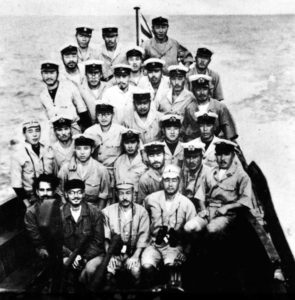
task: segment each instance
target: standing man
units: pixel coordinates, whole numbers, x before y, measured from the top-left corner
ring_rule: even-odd
[[[193,62],[193,58],[191,53],[187,49],[181,45],[175,40],[167,36],[169,26],[168,19],[164,17],[160,16],[152,19],[152,30],[154,37],[149,40],[145,41],[142,46],[145,50],[145,54],[144,59],[151,58],[158,58],[163,59],[166,63],[164,71],[165,74],[169,74],[167,68],[171,65],[177,65],[180,60],[184,65],[189,66]]]
[[[137,46],[130,48],[126,53],[126,55],[127,61],[131,68],[130,80],[130,84],[135,85],[133,86],[138,86],[140,82],[144,77],[145,79],[143,72],[142,67],[144,51],[141,47]]]
[[[212,55],[213,55],[213,51],[209,49],[206,47],[201,47],[197,49],[195,60],[195,64],[194,62],[190,67],[190,69],[188,75],[188,79],[190,75],[201,74],[205,74],[211,77],[212,79],[210,83],[210,96],[214,99],[221,101],[224,99],[223,94],[220,78],[219,74],[216,72],[208,68],[209,64],[210,64]]]
[[[75,35],[78,47],[78,62],[84,62],[88,60],[93,58],[93,50],[89,45],[92,35],[93,28],[83,26],[76,28],[76,35]]]
[[[34,180],[38,178],[43,173],[48,174],[52,174],[54,169],[53,159],[53,152],[51,147],[44,146],[40,141],[41,131],[41,127],[39,121],[35,120],[29,120],[24,122],[22,127],[25,140],[25,142],[17,146],[11,157],[11,167],[10,171],[11,179],[11,184],[19,200],[24,202],[27,208],[34,203],[36,199],[35,198],[33,187]]]
[[[140,139],[144,144],[152,142],[160,139],[161,135],[160,120],[162,114],[155,109],[155,107],[151,101],[151,95],[149,91],[141,90],[133,93],[133,109],[126,111],[123,123],[124,127],[131,128],[138,130],[140,133]]]
[[[179,140],[182,117],[176,114],[167,114],[162,116],[161,121],[161,125],[164,137],[165,149],[165,165],[172,164],[178,165],[181,169],[183,162],[183,146]]]
[[[41,64],[41,74],[43,81],[46,85],[46,86],[41,93],[40,96],[41,103],[49,120],[54,117],[62,111],[66,112],[73,119],[72,126],[73,134],[81,133],[81,127],[83,129],[88,127],[90,121],[88,113],[87,108],[81,96],[77,87],[72,83],[67,80],[59,81],[59,66],[53,62],[47,61]]]
[[[147,170],[147,166],[143,163],[142,157],[139,150],[140,143],[139,132],[133,129],[127,129],[122,135],[121,145],[123,149],[122,153],[115,162],[114,166],[115,178],[115,182],[121,182],[125,180],[131,182],[134,186],[134,201],[137,202],[138,190],[138,185],[139,179],[143,173]]]
[[[140,261],[140,257],[143,250],[147,245],[149,238],[149,219],[148,214],[145,208],[138,204],[134,203],[133,194],[134,196],[133,184],[126,182],[118,182],[116,185],[116,193],[118,198],[118,202],[107,207],[102,211],[105,217],[105,235],[107,244],[107,248],[109,242],[114,234],[120,234],[123,244],[120,255],[112,256],[107,269],[108,271],[107,278],[109,286],[113,277],[119,269],[127,269],[132,275],[135,280],[135,285],[138,285],[140,278],[141,265]]]
[[[79,179],[72,179],[65,182],[65,196],[67,201],[68,202],[61,207],[64,234],[63,245],[63,262],[66,263],[70,255],[80,244],[83,239],[87,237],[87,241],[84,246],[81,253],[77,255],[72,265],[73,270],[81,270],[79,280],[86,284],[90,282],[96,270],[102,262],[105,253],[104,244],[104,232],[103,215],[95,206],[87,202],[85,196],[85,182]]]
[[[191,102],[195,100],[195,98],[193,94],[185,88],[186,74],[188,69],[182,65],[173,65],[168,68],[170,80],[170,84],[171,86],[167,92],[167,94],[162,98],[160,102],[156,101],[155,105],[158,111],[165,113],[170,113],[174,114],[175,113],[179,114],[183,116],[185,109]]]
[[[144,150],[147,156],[148,170],[141,176],[139,180],[138,191],[138,204],[142,204],[145,198],[152,193],[160,190],[163,188],[162,181],[162,174],[164,169],[165,159],[165,155],[164,150],[165,144],[161,142],[152,142],[144,145]]]
[[[66,195],[65,190],[65,184],[67,180],[77,179],[81,180],[85,182],[85,200],[94,204],[100,210],[105,207],[107,198],[109,193],[110,181],[109,174],[106,168],[100,163],[92,158],[91,155],[94,150],[94,138],[86,133],[74,136],[75,146],[75,155],[71,159],[69,163],[64,163],[59,172],[58,176],[61,180],[61,189],[64,196]]]
[[[126,60],[126,51],[124,51],[122,45],[118,41],[118,28],[114,26],[108,26],[103,28],[102,29],[102,35],[104,42],[100,50],[98,55],[98,59],[104,61],[103,70],[103,77],[104,81],[110,81],[113,77],[113,66],[117,64],[124,63]]]
[[[185,260],[184,248],[184,244],[181,239],[181,235],[184,225],[196,216],[196,211],[192,202],[186,197],[179,193],[180,179],[180,168],[174,165],[167,165],[164,170],[162,177],[163,177],[163,190],[158,191],[147,196],[144,201],[144,204],[149,214],[151,222],[151,243],[144,251],[142,255],[142,266],[146,271],[148,277],[152,278],[155,271],[161,261],[163,261],[164,265],[168,270],[170,275],[170,284],[173,286],[181,286],[181,280],[177,280],[175,267],[180,264]]]
[[[192,102],[186,107],[184,117],[183,128],[184,140],[187,141],[191,140],[200,136],[199,128],[197,122],[195,114],[198,111],[202,113],[210,111],[216,113],[218,117],[215,123],[215,135],[217,136],[221,135],[225,138],[229,140],[235,140],[238,136],[235,124],[231,114],[226,105],[221,102],[210,97],[209,85],[212,78],[206,75],[198,74],[188,77],[192,85],[192,90],[196,100]]]

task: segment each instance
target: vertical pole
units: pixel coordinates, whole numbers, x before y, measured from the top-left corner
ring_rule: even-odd
[[[139,46],[139,11],[140,7],[134,7],[136,14],[136,45]]]

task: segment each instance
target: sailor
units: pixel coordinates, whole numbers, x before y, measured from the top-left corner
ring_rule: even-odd
[[[195,100],[195,98],[193,94],[185,88],[186,76],[187,70],[189,69],[180,64],[181,65],[173,65],[168,68],[170,80],[170,84],[171,86],[167,92],[165,96],[158,101],[159,99],[155,102],[156,108],[161,112],[177,113],[183,116],[185,109],[191,102]]]
[[[25,214],[24,221],[25,227],[32,242],[39,257],[43,259],[48,258],[49,254],[48,243],[46,242],[46,238],[40,229],[40,226],[38,222],[39,212],[39,208],[40,204],[49,199],[56,198],[56,194],[55,194],[58,184],[58,179],[54,175],[50,174],[50,175],[42,173],[39,177],[34,179],[34,189],[36,196],[36,201],[33,205],[28,208]]]
[[[57,141],[52,144],[55,166],[55,172],[56,176],[61,167],[64,162],[69,162],[74,154],[74,141],[72,137],[72,129],[71,127],[72,121],[71,117],[61,113],[50,120],[53,125],[54,131]]]
[[[149,238],[149,223],[150,223],[148,214],[145,208],[138,204],[134,203],[133,193],[133,184],[125,181],[116,183],[116,193],[118,198],[118,202],[107,207],[102,211],[105,217],[105,236],[107,245],[114,234],[119,234],[123,243],[120,254],[112,256],[107,269],[107,283],[110,287],[114,276],[119,269],[127,269],[132,275],[135,280],[135,285],[138,285],[140,278],[141,265],[140,261],[140,257],[143,250],[147,245]]]
[[[89,134],[85,133],[84,134],[80,134],[73,137],[75,142],[75,153],[69,163],[64,163],[57,176],[61,179],[61,191],[64,197],[65,195],[65,182],[68,180],[79,179],[85,182],[85,201],[93,203],[99,210],[105,207],[109,191],[110,181],[108,170],[99,162],[90,157],[94,150],[94,146],[95,138]]]
[[[133,93],[133,110],[126,110],[124,118],[123,125],[128,128],[132,128],[138,130],[140,133],[140,137],[141,141],[145,144],[160,139],[161,135],[160,120],[162,114],[155,109],[155,107],[151,101],[151,93],[147,90],[138,90]]]
[[[188,78],[192,75],[199,74],[205,74],[211,77],[212,79],[210,82],[210,96],[214,99],[221,101],[224,99],[223,94],[220,78],[219,74],[216,72],[208,68],[209,64],[210,64],[212,55],[213,55],[213,51],[208,48],[209,47],[203,46],[198,48],[196,53],[195,62],[190,67],[190,69],[187,76]]]
[[[151,224],[151,244],[146,248],[142,254],[142,266],[146,271],[147,275],[152,278],[155,269],[159,267],[159,263],[163,261],[164,265],[168,270],[170,274],[170,283],[172,286],[182,284],[175,277],[175,267],[181,265],[185,259],[184,248],[184,243],[181,237],[184,225],[196,216],[196,211],[193,203],[179,192],[180,178],[181,169],[174,165],[167,165],[165,168],[162,176],[163,180],[163,189],[153,193],[147,196],[144,201],[144,205],[149,213]]]
[[[81,127],[83,129],[88,126],[90,120],[88,113],[87,108],[80,94],[78,88],[74,84],[67,80],[63,80],[61,81],[58,79],[59,75],[59,66],[53,62],[47,61],[41,64],[41,73],[43,81],[46,85],[46,86],[41,93],[40,96],[41,103],[49,120],[53,118],[57,114],[61,111],[63,111],[70,115],[73,121],[72,126],[73,134],[81,133]]]
[[[127,129],[122,135],[121,145],[122,149],[122,153],[115,162],[114,166],[115,182],[121,182],[125,180],[131,182],[134,186],[134,201],[137,202],[138,189],[138,185],[139,179],[143,173],[147,170],[147,167],[143,161],[141,154],[139,150],[140,144],[140,135],[138,131],[133,129]]]
[[[113,66],[116,85],[114,85],[105,91],[103,99],[108,102],[114,107],[114,123],[122,124],[125,113],[132,108],[132,99],[133,93],[136,89],[136,87],[130,84],[130,79],[131,67],[126,64],[118,64]]]
[[[76,257],[72,265],[72,269],[81,271],[79,278],[80,281],[86,284],[89,283],[96,270],[100,265],[103,259],[105,253],[104,242],[104,225],[102,213],[93,205],[86,200],[85,193],[85,182],[79,179],[73,179],[65,182],[65,195],[67,202],[61,208],[64,235],[63,242],[63,262],[66,263],[71,254],[81,243],[85,238],[86,240],[84,246],[81,251]]]
[[[104,43],[101,48],[98,55],[98,59],[104,61],[103,70],[103,77],[104,81],[110,81],[113,77],[113,71],[114,71],[112,67],[117,64],[124,63],[126,62],[126,55],[125,57],[126,52],[118,41],[118,27],[111,25],[102,28],[102,36]]]
[[[131,48],[126,52],[126,56],[128,64],[131,66],[130,83],[131,84],[137,86],[138,86],[143,77],[144,78],[145,78],[143,72],[142,66],[143,62],[143,57],[144,51],[141,47],[137,46]]]
[[[181,169],[183,162],[183,148],[181,142],[179,141],[182,118],[179,114],[169,114],[169,113],[162,116],[160,120],[161,122],[161,127],[163,132],[164,138],[165,148],[165,165],[172,164],[178,165]]]
[[[93,125],[96,121],[96,114],[95,112],[96,102],[102,99],[105,92],[109,87],[108,83],[101,81],[102,77],[102,69],[103,61],[92,59],[90,59],[85,62],[85,74],[86,80],[84,80],[81,87],[80,92],[88,108],[89,113],[90,113]]]
[[[33,183],[35,179],[39,177],[41,173],[53,174],[54,164],[53,152],[51,147],[43,145],[40,141],[41,131],[41,127],[39,121],[32,119],[24,122],[22,126],[25,142],[18,145],[11,155],[11,168],[10,170],[11,184],[19,200],[24,202],[27,207],[33,204],[36,199],[33,190]]]
[[[85,26],[80,26],[76,28],[76,35],[75,35],[78,47],[78,62],[84,62],[90,59],[94,58],[93,51],[93,50],[89,45],[92,35],[93,28],[92,28]]]
[[[163,59],[166,63],[164,70],[164,74],[168,74],[167,68],[171,65],[176,65],[180,60],[184,65],[189,66],[193,62],[193,58],[191,53],[187,49],[181,45],[175,40],[167,36],[168,28],[169,27],[168,18],[160,16],[152,19],[152,30],[154,37],[149,40],[145,41],[142,46],[145,50],[145,54],[144,59],[151,58],[158,58]]]
[[[167,93],[167,88],[168,90],[170,86],[169,79],[167,76],[163,75],[163,67],[165,63],[162,59],[154,58],[149,58],[151,59],[147,59],[144,63],[144,66],[147,72],[147,76],[142,78],[142,79],[139,83],[138,87],[150,91],[152,101],[156,103],[160,103]]]
[[[238,136],[235,124],[231,114],[225,104],[221,102],[210,97],[209,86],[211,79],[208,75],[197,74],[196,75],[192,75],[188,78],[192,84],[192,90],[196,100],[192,102],[186,107],[184,116],[183,129],[184,141],[188,141],[200,136],[200,134],[195,113],[197,111],[201,112],[201,113],[210,111],[216,113],[218,117],[215,123],[215,135],[218,136],[220,135],[225,138],[231,140],[235,140]]]
[[[147,158],[148,170],[141,176],[139,180],[138,191],[138,198],[137,203],[142,204],[145,198],[152,193],[160,190],[163,188],[162,181],[162,174],[164,169],[165,163],[165,155],[164,151],[165,143],[155,141],[157,142],[151,142],[144,145],[144,150],[146,154]]]

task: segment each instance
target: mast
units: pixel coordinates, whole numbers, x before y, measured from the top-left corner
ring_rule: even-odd
[[[140,7],[136,6],[137,7],[134,7],[135,12],[136,16],[135,15],[136,19],[136,45],[139,46],[139,11]]]

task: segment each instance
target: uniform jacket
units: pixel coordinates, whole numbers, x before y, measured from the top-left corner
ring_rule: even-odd
[[[183,147],[180,142],[178,142],[174,152],[174,154],[172,154],[166,142],[165,143],[165,148],[164,146],[165,156],[165,165],[172,164],[174,164],[180,167],[180,168],[182,167],[184,158],[183,153]]]
[[[52,146],[54,158],[55,168],[55,172],[54,172],[57,176],[57,173],[60,169],[63,163],[65,162],[69,162],[71,159],[74,153],[74,142],[73,139],[69,147],[65,148],[62,145],[59,141],[56,141]]]
[[[128,220],[125,224],[121,221],[121,233],[119,225],[120,220],[119,217],[120,207],[118,203],[116,203],[106,207],[102,211],[105,218],[105,238],[110,239],[114,233],[121,235],[123,242],[127,242],[130,237],[130,229],[132,234],[131,241],[131,246],[134,250],[137,248],[146,248],[149,238],[150,223],[148,214],[145,208],[139,204],[133,203],[133,211],[132,218]],[[132,228],[129,227],[132,225]]]
[[[102,213],[98,211],[96,207],[90,203],[82,202],[81,213],[76,223],[72,216],[69,203],[64,204],[61,208],[62,218],[63,224],[64,242],[64,246],[70,250],[73,251],[78,247],[81,241],[84,236],[88,236],[89,238],[85,251],[82,257],[86,259],[87,261],[97,256],[105,254],[104,245],[104,232],[103,217]]]
[[[65,68],[62,70],[61,75],[60,75],[63,80],[68,80],[72,82],[74,84],[79,87],[85,79],[85,66],[83,62],[79,62],[81,63],[78,63],[78,70],[76,73],[72,74],[67,72]]]
[[[93,59],[94,59],[94,51],[92,47],[88,46],[87,50],[86,52],[82,52],[79,46],[77,44],[78,52],[78,62],[81,63],[82,63],[88,60]]]

